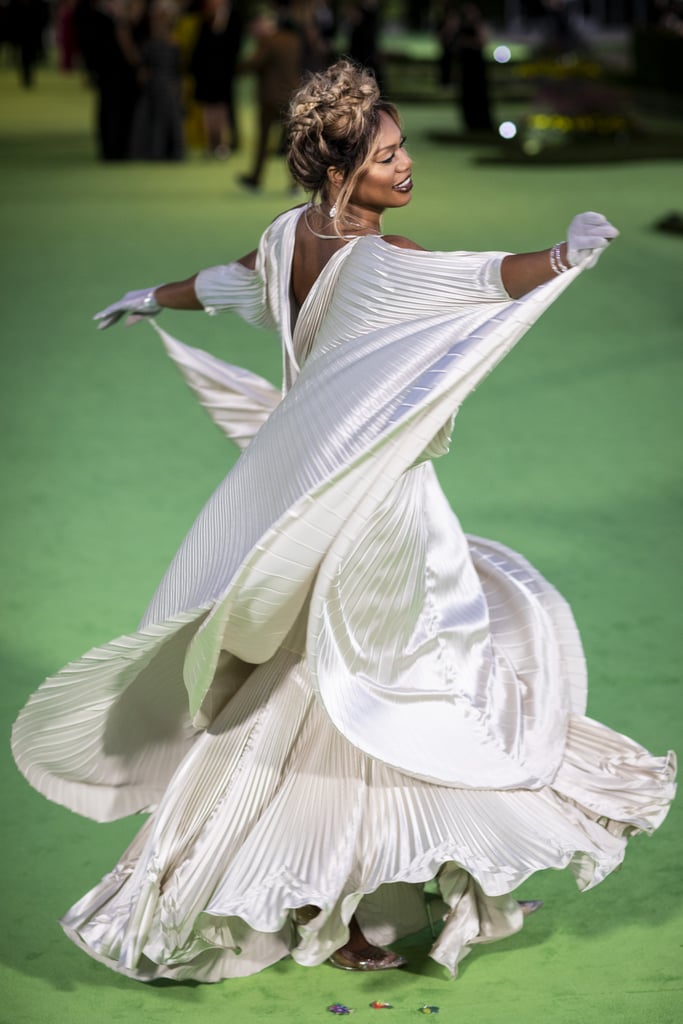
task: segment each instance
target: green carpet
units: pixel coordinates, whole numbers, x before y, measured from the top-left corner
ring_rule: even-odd
[[[2,170],[2,591],[3,719],[6,737],[16,713],[44,676],[93,645],[132,629],[197,510],[230,465],[234,455],[188,394],[148,326],[97,333],[89,316],[124,291],[173,279],[250,250],[267,221],[290,203],[282,164],[271,162],[263,195],[243,195],[233,181],[247,166],[246,152],[223,164],[195,158],[181,165],[98,165],[90,137],[91,97],[79,78],[41,72],[34,92],[22,94],[8,68],[0,71],[0,159]],[[459,419],[451,454],[437,468],[467,530],[498,539],[524,552],[570,599],[584,637],[592,683],[589,712],[661,754],[681,736],[678,438],[679,434],[683,240],[651,231],[652,221],[681,204],[681,168],[677,163],[543,168],[476,166],[474,149],[432,145],[427,134],[454,128],[455,114],[445,105],[406,109],[407,135],[416,162],[414,203],[385,225],[432,248],[534,249],[562,239],[571,215],[585,209],[603,210],[623,232],[597,268],[578,281],[468,403]],[[304,970],[288,960],[252,978],[213,986],[140,984],[117,976],[81,953],[62,935],[55,919],[110,868],[139,825],[139,819],[97,826],[43,800],[17,774],[5,743],[3,754],[3,911],[0,1020],[4,1024],[120,1022],[325,1022],[327,1005],[338,1000],[354,1008],[356,1022],[419,1020],[418,1006],[437,1005],[443,1024],[673,1024],[683,1019],[681,872],[681,813],[677,807],[654,838],[635,838],[623,869],[591,893],[579,895],[568,873],[545,873],[526,884],[521,895],[547,900],[520,935],[470,955],[455,983],[427,958],[428,935],[409,941],[410,967],[384,976],[344,974],[327,966]],[[276,339],[230,318],[165,313],[164,324],[183,339],[277,380],[280,360]],[[393,1011],[368,1008],[375,998],[393,1003]]]

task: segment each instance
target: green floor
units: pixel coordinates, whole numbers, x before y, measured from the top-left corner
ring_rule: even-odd
[[[89,316],[125,290],[169,280],[248,251],[267,222],[289,202],[282,166],[272,163],[263,196],[242,195],[233,179],[246,168],[246,154],[221,164],[195,159],[178,166],[97,165],[89,136],[91,98],[79,79],[43,72],[33,93],[20,93],[9,70],[0,70],[0,160],[2,171],[2,422],[2,711],[6,734],[24,700],[45,675],[96,643],[132,629],[196,511],[228,467],[233,454],[191,399],[148,326],[97,333]],[[451,455],[439,464],[441,480],[468,530],[501,540],[526,553],[571,600],[585,640],[592,684],[589,712],[658,752],[681,744],[679,462],[683,240],[653,232],[652,221],[682,204],[681,166],[675,162],[544,169],[476,165],[472,149],[433,146],[426,135],[454,127],[449,105],[406,110],[407,132],[416,165],[414,203],[386,224],[431,248],[536,249],[562,238],[571,215],[585,209],[603,210],[623,232],[596,270],[582,277],[468,403],[459,421]],[[568,874],[547,873],[527,883],[522,894],[547,900],[519,936],[473,953],[453,983],[426,957],[427,935],[410,942],[410,969],[374,977],[283,963],[250,979],[213,986],[146,986],[118,977],[79,952],[64,938],[55,919],[112,865],[140,821],[95,825],[43,800],[19,777],[3,744],[3,881],[0,1021],[6,1024],[120,1022],[325,1022],[327,1005],[338,1000],[354,1008],[357,1024],[377,1020],[372,999],[391,1001],[388,1021],[418,1020],[419,1005],[437,1005],[444,1024],[673,1024],[683,1019],[680,809],[676,807],[656,837],[633,840],[624,868],[591,893],[580,896]],[[165,324],[182,338],[277,380],[279,357],[276,340],[232,320],[166,313]]]

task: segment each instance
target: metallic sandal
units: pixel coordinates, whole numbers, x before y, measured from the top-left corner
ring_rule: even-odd
[[[534,913],[541,908],[544,904],[542,900],[518,900],[518,904],[522,910],[523,916],[528,916]]]
[[[342,947],[330,956],[329,961],[336,968],[352,971],[376,971],[394,969],[402,967],[407,963],[406,958],[390,950],[369,945],[359,952],[353,952],[346,947]]]

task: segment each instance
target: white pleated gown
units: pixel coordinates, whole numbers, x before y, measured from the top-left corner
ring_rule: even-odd
[[[20,714],[13,736],[15,759],[31,784],[51,799],[99,821],[147,811],[150,817],[112,872],[67,913],[62,924],[76,943],[114,969],[143,980],[161,977],[210,981],[253,973],[289,954],[302,965],[320,964],[344,942],[354,912],[370,941],[385,944],[427,924],[423,883],[438,877],[444,926],[430,954],[452,972],[471,944],[510,935],[523,924],[512,890],[536,870],[570,866],[581,889],[594,885],[622,861],[627,834],[658,827],[674,794],[674,756],[654,757],[635,742],[585,717],[585,661],[567,602],[520,555],[491,541],[465,536],[440,489],[430,460],[446,452],[454,416],[461,403],[579,271],[573,270],[518,301],[509,300],[500,280],[501,253],[432,253],[400,249],[375,236],[356,239],[337,252],[315,283],[292,330],[290,271],[298,209],[278,217],[262,238],[256,272],[234,264],[201,272],[196,291],[209,312],[232,308],[251,321],[278,328],[283,341],[285,397],[258,377],[159,334],[210,415],[244,452],[200,514],[162,581],[138,631],[93,650],[44,683]],[[295,925],[293,911],[308,904],[322,909],[308,925]]]

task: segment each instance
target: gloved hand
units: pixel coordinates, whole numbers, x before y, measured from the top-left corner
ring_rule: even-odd
[[[593,212],[585,212],[574,217],[569,226],[567,233],[567,260],[571,266],[576,266],[588,257],[592,257],[584,264],[588,268],[594,267],[601,253],[607,246],[611,240],[619,235],[619,231],[601,214]]]
[[[94,315],[93,319],[98,322],[98,329],[104,329],[114,324],[123,317],[127,315],[126,326],[131,325],[144,317],[152,317],[158,315],[162,308],[156,301],[154,295],[156,287],[133,291],[126,293],[123,298],[107,307]]]

